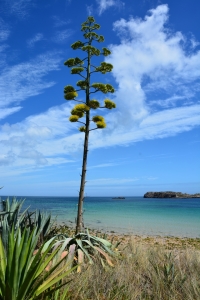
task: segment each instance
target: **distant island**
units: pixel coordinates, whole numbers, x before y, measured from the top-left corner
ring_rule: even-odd
[[[190,194],[178,192],[166,191],[164,192],[148,192],[144,194],[144,198],[200,198],[200,193],[194,194]]]

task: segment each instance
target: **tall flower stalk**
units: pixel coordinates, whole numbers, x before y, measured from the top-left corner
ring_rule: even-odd
[[[104,108],[111,109],[116,107],[115,103],[109,99],[104,99],[104,104],[102,107],[97,99],[91,99],[92,95],[98,92],[101,92],[105,94],[110,93],[114,93],[114,89],[112,85],[100,83],[91,83],[92,74],[98,73],[105,74],[112,71],[113,67],[110,63],[101,62],[99,66],[95,66],[92,61],[95,56],[107,56],[111,54],[110,50],[106,48],[99,49],[93,46],[94,43],[100,43],[104,41],[104,37],[102,35],[98,35],[95,31],[100,30],[100,25],[96,23],[93,17],[89,17],[81,26],[81,30],[86,41],[77,41],[71,45],[73,50],[80,50],[87,54],[83,59],[78,57],[68,59],[64,64],[70,68],[71,68],[71,74],[77,74],[82,78],[76,84],[76,88],[70,85],[65,86],[64,91],[64,96],[66,100],[73,100],[78,102],[71,111],[71,115],[68,121],[81,123],[82,126],[78,130],[84,133],[84,142],[82,166],[81,180],[80,185],[78,207],[76,223],[76,234],[81,232],[83,228],[83,208],[84,194],[86,179],[86,174],[88,150],[89,134],[91,130],[102,129],[107,126],[103,117],[104,116],[96,115],[91,118],[91,110],[95,110],[99,108]],[[79,90],[85,92],[85,101],[77,100]]]

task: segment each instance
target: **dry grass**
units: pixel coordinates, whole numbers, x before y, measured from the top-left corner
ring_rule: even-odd
[[[119,248],[119,255],[115,262],[114,268],[108,267],[104,268],[99,261],[94,265],[90,265],[86,263],[82,273],[75,273],[70,275],[72,281],[68,284],[69,291],[66,299],[71,300],[152,300],[200,300],[200,239],[181,238],[171,237],[147,237],[123,235],[117,235],[113,233],[104,237],[114,242],[121,241]],[[73,235],[73,229],[67,228],[63,224],[62,230],[66,232],[66,228],[69,232],[69,235]],[[102,233],[90,230],[93,235],[97,234],[102,237]]]
[[[166,246],[146,244],[139,242],[136,243],[134,237],[126,242],[126,247],[116,261],[114,269],[109,267],[105,268],[99,263],[95,265],[87,266],[85,270],[80,274],[74,274],[69,289],[68,299],[87,300],[137,300],[141,299],[162,300],[200,300],[200,251],[193,249],[183,249],[175,248],[172,250],[167,249]]]

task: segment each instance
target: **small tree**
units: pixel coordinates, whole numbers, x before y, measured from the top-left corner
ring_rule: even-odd
[[[95,110],[99,108],[104,108],[111,109],[116,107],[115,103],[109,99],[104,99],[104,105],[100,107],[100,103],[95,99],[91,99],[91,95],[100,91],[105,94],[110,93],[114,93],[114,89],[112,85],[100,83],[91,83],[91,74],[98,73],[105,74],[112,71],[113,67],[110,63],[103,62],[98,66],[94,66],[91,62],[93,57],[102,55],[107,56],[111,54],[110,50],[106,48],[100,50],[92,45],[95,41],[99,43],[104,41],[104,37],[102,35],[98,35],[95,31],[100,29],[100,25],[96,23],[93,17],[89,17],[81,26],[81,29],[84,33],[85,42],[80,41],[74,42],[71,46],[73,50],[81,50],[86,53],[86,57],[82,59],[78,57],[68,59],[64,64],[70,68],[71,68],[71,74],[76,74],[82,77],[82,79],[76,83],[78,89],[70,85],[65,86],[64,91],[64,96],[66,100],[73,100],[79,102],[71,111],[71,115],[68,121],[74,122],[78,122],[83,125],[78,129],[84,133],[84,142],[83,155],[81,179],[79,195],[78,208],[76,224],[76,234],[81,232],[83,227],[83,210],[84,192],[86,180],[86,173],[88,149],[89,133],[92,130],[101,129],[107,127],[103,116],[96,115],[91,118],[91,110]],[[85,101],[77,100],[78,92],[82,90],[85,94]],[[91,122],[96,126],[91,128],[90,129]],[[84,117],[84,120],[79,120]]]

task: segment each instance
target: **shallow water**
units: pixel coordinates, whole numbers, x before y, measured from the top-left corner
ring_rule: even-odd
[[[93,228],[106,231],[114,231],[120,233],[129,233],[141,235],[181,236],[182,237],[200,237],[200,199],[146,199],[142,197],[127,197],[123,200],[115,200],[110,197],[86,197],[84,204],[84,219],[85,227]],[[51,212],[52,216],[56,216],[58,222],[75,222],[77,207],[77,197],[21,197],[26,199],[24,204],[24,208],[30,205],[30,210],[41,209],[39,210]]]

